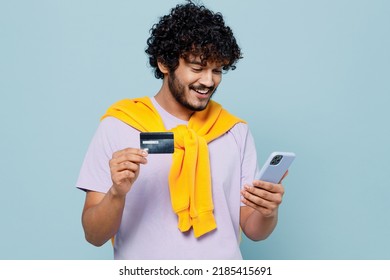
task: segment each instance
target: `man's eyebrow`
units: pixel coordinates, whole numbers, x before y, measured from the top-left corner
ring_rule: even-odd
[[[187,63],[191,64],[195,64],[198,65],[203,66],[202,62],[200,60],[194,59],[186,59]]]
[[[184,59],[186,63],[196,65],[201,66],[203,67],[207,65],[207,61],[203,62],[200,59],[196,58],[184,58]],[[221,62],[221,65],[219,65],[215,68],[223,68],[224,66]]]
[[[185,59],[185,60],[188,64],[192,64],[201,66],[203,67],[207,65],[207,61],[206,63],[203,63],[199,60],[195,58],[193,59]],[[224,65],[222,63],[221,65],[219,65],[215,68],[223,68]]]

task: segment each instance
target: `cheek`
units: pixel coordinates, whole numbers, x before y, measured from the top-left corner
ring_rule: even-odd
[[[196,79],[194,79],[194,78],[190,76],[183,75],[179,78],[177,78],[177,83],[183,88],[187,88],[191,85],[195,84],[196,83]]]
[[[215,78],[214,81],[215,87],[216,87],[220,84],[222,80],[222,76],[219,76]]]

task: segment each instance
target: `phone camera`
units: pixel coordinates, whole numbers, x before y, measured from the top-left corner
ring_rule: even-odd
[[[284,157],[281,155],[277,155],[272,158],[274,159],[272,159],[270,164],[273,165],[278,165],[282,159]]]

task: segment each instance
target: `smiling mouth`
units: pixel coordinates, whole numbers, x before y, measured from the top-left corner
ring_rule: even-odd
[[[190,89],[191,89],[198,93],[202,95],[206,95],[213,92],[214,88],[215,87],[206,88],[208,87],[190,87]]]

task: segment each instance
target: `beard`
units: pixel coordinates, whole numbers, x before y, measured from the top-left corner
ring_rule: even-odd
[[[168,77],[168,86],[171,93],[174,98],[179,104],[188,109],[192,111],[200,111],[204,110],[207,106],[212,97],[216,90],[215,86],[207,87],[202,85],[196,86],[192,84],[188,86],[188,90],[186,92],[186,87],[178,80],[173,70]],[[211,93],[208,99],[203,100],[203,102],[198,102],[198,104],[194,104],[194,102],[190,103],[190,90],[198,91],[207,90]]]

